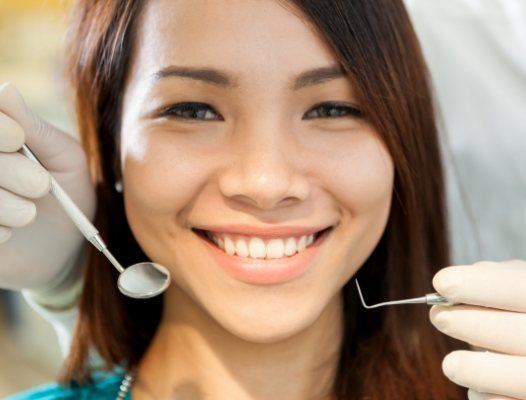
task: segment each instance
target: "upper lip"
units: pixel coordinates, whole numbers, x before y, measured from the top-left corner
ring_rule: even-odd
[[[269,238],[292,237],[312,234],[331,227],[333,225],[317,226],[275,226],[263,227],[245,224],[230,224],[228,225],[211,225],[195,227],[197,229],[209,231],[216,233],[235,234],[239,235],[252,236],[263,238]]]

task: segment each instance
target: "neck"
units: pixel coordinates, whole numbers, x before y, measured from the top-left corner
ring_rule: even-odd
[[[340,293],[331,300],[316,320],[306,329],[282,340],[264,343],[253,343],[237,337],[218,324],[213,318],[182,291],[173,285],[166,294],[163,316],[159,327],[139,366],[133,390],[133,399],[181,398],[185,400],[220,399],[252,400],[259,399],[292,400],[309,399],[316,400],[329,399],[338,361],[342,335],[342,299]]]

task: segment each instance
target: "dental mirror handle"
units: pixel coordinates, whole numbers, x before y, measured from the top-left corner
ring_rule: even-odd
[[[108,250],[98,231],[85,215],[62,188],[50,173],[51,185],[50,192],[56,199],[59,202],[66,213],[88,241],[94,245],[99,251],[106,255],[112,264],[118,271],[122,273],[124,269],[111,254]],[[47,169],[38,159],[25,143],[19,151],[28,158],[36,162],[44,168]]]

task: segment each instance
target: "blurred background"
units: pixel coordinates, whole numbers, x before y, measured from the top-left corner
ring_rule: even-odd
[[[453,264],[466,264],[482,260],[501,261],[514,258],[526,258],[526,0],[405,0],[427,60],[442,119],[440,127],[448,188]],[[9,80],[21,91],[31,109],[56,126],[75,135],[74,117],[65,92],[62,67],[69,0],[0,0],[0,84]],[[60,349],[53,328],[28,306],[19,294],[0,289],[0,397],[55,379],[61,363]]]
[[[47,120],[68,132],[74,132],[72,112],[67,107],[62,69],[64,38],[67,20],[67,11],[70,1],[62,0],[0,0],[0,83],[10,81],[20,90],[30,107]],[[60,351],[53,328],[28,306],[19,293],[0,289],[0,398],[13,393],[54,379],[61,362]]]

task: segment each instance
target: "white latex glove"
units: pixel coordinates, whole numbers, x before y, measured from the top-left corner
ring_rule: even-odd
[[[437,272],[433,280],[433,286],[441,294],[456,303],[465,303],[451,306],[433,306],[430,310],[430,319],[434,326],[447,335],[488,351],[476,351],[458,350],[450,353],[443,359],[442,368],[446,376],[456,384],[469,388],[468,395],[469,400],[526,400],[526,261],[512,260],[501,262],[478,262],[472,265],[463,265],[446,267]]]
[[[74,138],[46,123],[28,109],[21,95],[10,83],[0,85],[0,287],[11,289],[30,289],[25,291],[41,304],[61,308],[65,293],[70,293],[79,286],[83,252],[87,246],[84,238],[67,216],[53,196],[49,194],[50,182],[49,174],[35,162],[17,152],[25,141],[37,157],[86,215],[93,221],[96,203],[94,188],[90,181],[85,155],[81,146]]]

